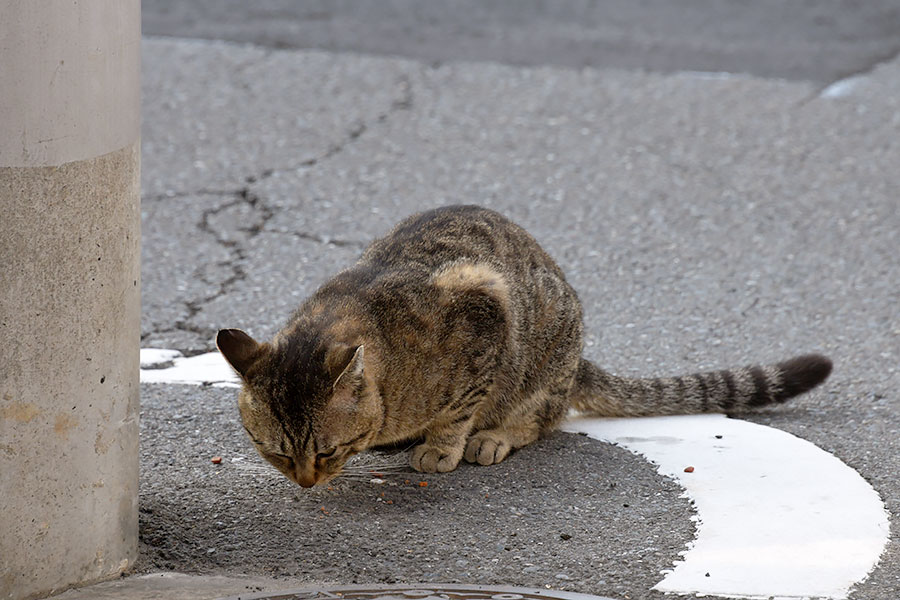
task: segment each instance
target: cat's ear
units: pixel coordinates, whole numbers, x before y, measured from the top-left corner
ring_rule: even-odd
[[[364,346],[360,345],[354,349],[349,346],[345,355],[350,357],[348,361],[333,385],[333,389],[344,388],[349,388],[354,389],[361,383],[364,372]]]
[[[259,357],[264,347],[243,331],[238,329],[223,329],[218,332],[216,339],[216,346],[231,366],[241,377],[246,379],[246,374],[249,369]]]
[[[355,414],[359,408],[360,393],[363,386],[364,364],[364,347],[361,345],[355,348],[346,346],[345,355],[351,357],[333,384],[333,392],[327,404],[327,411],[332,414],[349,416]]]

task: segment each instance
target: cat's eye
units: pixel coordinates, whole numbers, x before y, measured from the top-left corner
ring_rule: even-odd
[[[255,437],[246,426],[243,426],[244,429],[253,443],[257,445],[261,445],[261,442],[256,439]]]
[[[283,454],[271,453],[266,453],[266,458],[271,462],[280,468],[289,469],[294,469],[294,459],[291,457]]]
[[[318,452],[316,456],[317,459],[326,459],[334,456],[337,451],[337,447],[332,447],[322,452]]]

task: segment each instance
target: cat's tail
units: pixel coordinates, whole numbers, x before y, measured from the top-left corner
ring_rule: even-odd
[[[816,354],[808,354],[766,366],[755,366],[665,378],[643,379],[620,377],[609,374],[585,359],[580,362],[572,395],[572,406],[577,410],[598,416],[621,417],[687,414],[714,412],[738,412],[764,405],[783,402],[792,397],[810,390],[825,380],[832,370],[832,362],[827,357]]]

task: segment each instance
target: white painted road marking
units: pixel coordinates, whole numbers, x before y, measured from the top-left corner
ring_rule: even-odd
[[[587,433],[590,437],[619,445],[650,460],[663,475],[676,479],[696,506],[698,522],[697,538],[678,565],[655,587],[658,591],[711,594],[730,597],[791,598],[846,598],[852,585],[864,579],[878,561],[889,536],[888,514],[876,491],[854,470],[815,445],[780,430],[720,415],[626,419],[574,418],[565,423],[563,430]]]
[[[233,370],[218,352],[207,353],[185,358],[177,351],[160,349],[140,349],[141,365],[140,379],[142,383],[157,383],[203,385],[212,385],[220,387],[239,387],[239,380]],[[151,368],[171,362],[173,365],[163,368]]]
[[[819,447],[780,430],[720,415],[624,419],[572,418],[563,425],[563,431],[582,432],[595,439],[617,444],[650,460],[661,474],[676,479],[696,505],[698,524],[697,539],[655,588],[665,592],[710,594],[739,598],[847,598],[851,586],[864,579],[875,566],[889,538],[888,515],[878,494],[858,473]],[[141,368],[142,383],[201,384],[237,387],[240,381],[218,352],[186,358],[169,350],[141,349],[141,367],[173,363],[167,368]]]

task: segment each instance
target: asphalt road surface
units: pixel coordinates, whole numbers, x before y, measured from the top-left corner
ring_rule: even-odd
[[[860,472],[879,491],[892,516],[892,538],[878,568],[853,591],[852,600],[895,600],[900,592],[900,323],[897,248],[900,147],[900,11],[889,2],[627,3],[408,3],[169,2],[144,0],[144,33],[153,36],[144,43],[142,346],[207,353],[219,327],[242,327],[261,339],[274,334],[300,300],[355,257],[367,242],[413,211],[448,203],[479,203],[504,212],[532,232],[561,265],[585,304],[587,356],[614,372],[650,376],[776,360],[798,352],[821,351],[835,359],[835,372],[822,388],[783,407],[750,418],[808,439]],[[491,468],[464,467],[452,474],[426,478],[399,472],[384,485],[353,479],[307,494],[260,464],[237,422],[232,389],[144,385],[142,398],[141,570],[264,574],[314,583],[399,580],[542,585],[621,598],[662,598],[650,589],[692,538],[691,505],[652,466],[621,449],[570,434],[557,434]],[[838,94],[821,91],[851,74]],[[731,72],[732,76],[700,76],[682,71]],[[246,44],[185,40],[194,37],[238,41]]]
[[[604,0],[451,0],[320,0],[316,1],[270,0],[247,2],[240,0],[143,0],[144,34],[231,40],[278,48],[315,48],[323,50],[410,57],[430,63],[457,60],[489,60],[518,65],[617,68],[670,72],[683,70],[740,72],[763,76],[828,83],[866,70],[900,52],[900,5],[892,0],[825,0],[809,2],[718,0]]]

